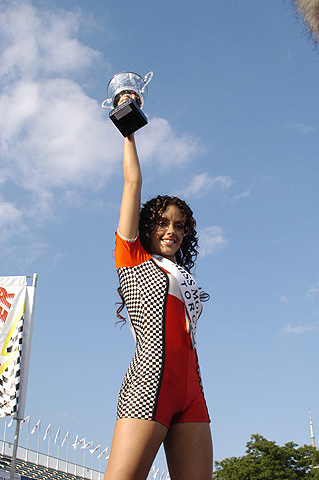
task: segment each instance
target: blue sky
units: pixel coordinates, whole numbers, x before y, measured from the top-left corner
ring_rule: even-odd
[[[259,433],[276,442],[310,443],[308,408],[312,409],[315,434],[319,432],[318,383],[319,281],[318,162],[319,140],[318,99],[319,56],[297,18],[291,1],[232,0],[139,2],[135,5],[125,0],[96,1],[1,1],[0,111],[0,275],[39,274],[26,413],[31,416],[31,427],[40,419],[44,429],[51,421],[53,434],[58,428],[105,446],[111,443],[118,390],[135,347],[128,328],[114,328],[118,281],[114,266],[113,251],[122,185],[121,170],[122,138],[99,105],[106,97],[106,84],[113,74],[127,69],[142,74],[154,71],[144,109],[150,123],[137,134],[137,145],[143,169],[143,201],[157,194],[178,194],[189,202],[197,219],[201,250],[195,273],[198,282],[212,297],[204,307],[198,330],[199,358],[211,417],[216,460],[243,454],[251,433]],[[21,443],[25,442],[26,428],[21,431]],[[29,442],[36,449],[35,434]],[[165,468],[161,454],[157,463]]]

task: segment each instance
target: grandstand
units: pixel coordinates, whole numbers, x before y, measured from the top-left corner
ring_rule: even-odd
[[[59,480],[102,480],[104,473],[85,466],[75,464],[71,462],[54,457],[19,446],[17,450],[16,468],[15,475],[15,480],[46,480],[50,479]],[[13,444],[5,441],[0,441],[0,479],[9,479],[10,468],[13,449]]]

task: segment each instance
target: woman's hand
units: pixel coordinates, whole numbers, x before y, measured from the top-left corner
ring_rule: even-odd
[[[118,105],[119,105],[125,101],[126,101],[130,98],[131,98],[136,101],[136,95],[134,93],[130,94],[128,93],[126,93],[122,95],[119,100]]]
[[[136,95],[134,93],[130,94],[128,93],[124,93],[120,98],[118,104],[118,106],[126,101],[130,98],[132,98],[135,102],[136,100]],[[131,142],[134,138],[134,133],[133,133],[127,137]]]

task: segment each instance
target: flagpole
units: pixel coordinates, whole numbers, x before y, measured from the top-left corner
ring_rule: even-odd
[[[40,436],[40,432],[41,424],[39,424],[38,429],[38,435],[37,450],[36,464],[38,465],[39,463],[39,450]]]
[[[17,417],[16,420],[16,428],[15,432],[14,441],[13,451],[10,469],[10,480],[14,480],[15,469],[16,463],[17,450],[19,437],[20,427],[20,421]]]
[[[5,442],[6,435],[6,431],[7,421],[5,417],[4,430],[3,442]]]
[[[6,436],[6,432],[7,422],[5,417],[4,432],[3,441],[2,450],[1,454],[3,455],[4,454],[5,442]]]
[[[58,440],[57,455],[57,470],[59,470],[59,458],[60,442],[60,428],[59,430],[58,437],[57,442]]]
[[[101,457],[100,455],[99,462],[99,480],[100,480],[101,470]]]
[[[48,452],[47,463],[47,467],[49,467],[49,463],[50,451],[50,447],[51,431],[51,427],[49,431],[48,434],[49,432],[48,445]]]
[[[92,456],[91,472],[91,480],[93,479],[93,454],[91,454]]]
[[[69,435],[67,438],[67,462],[68,464],[69,456]]]
[[[28,450],[29,444],[30,428],[30,419],[29,417],[28,425],[27,440],[26,456],[25,459],[26,457],[26,461],[28,461]]]
[[[77,473],[77,465],[78,451],[78,446],[76,446],[76,453],[75,468],[75,476]]]
[[[68,473],[68,453],[69,447],[68,442],[69,438],[67,438],[67,447],[66,462],[65,473]]]
[[[108,447],[106,447],[100,454],[98,457],[99,461],[99,474],[101,471],[101,460],[102,462],[101,458],[104,454],[106,455],[108,451]],[[106,460],[108,458],[107,456]],[[100,479],[100,474],[99,477]]]
[[[83,473],[83,477],[84,479],[85,471],[85,456],[86,450],[84,447],[84,458]]]

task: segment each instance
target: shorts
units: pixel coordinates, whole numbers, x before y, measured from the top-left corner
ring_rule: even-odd
[[[155,420],[169,428],[171,424],[190,422],[210,422],[208,411],[203,392],[196,350],[192,348],[189,334],[186,329],[184,315],[184,306],[181,307],[179,300],[170,295],[167,300],[168,304],[166,309],[170,312],[175,312],[175,315],[170,314],[166,320],[165,333],[165,358],[163,375],[156,408]],[[183,321],[181,321],[181,315],[183,315]]]

